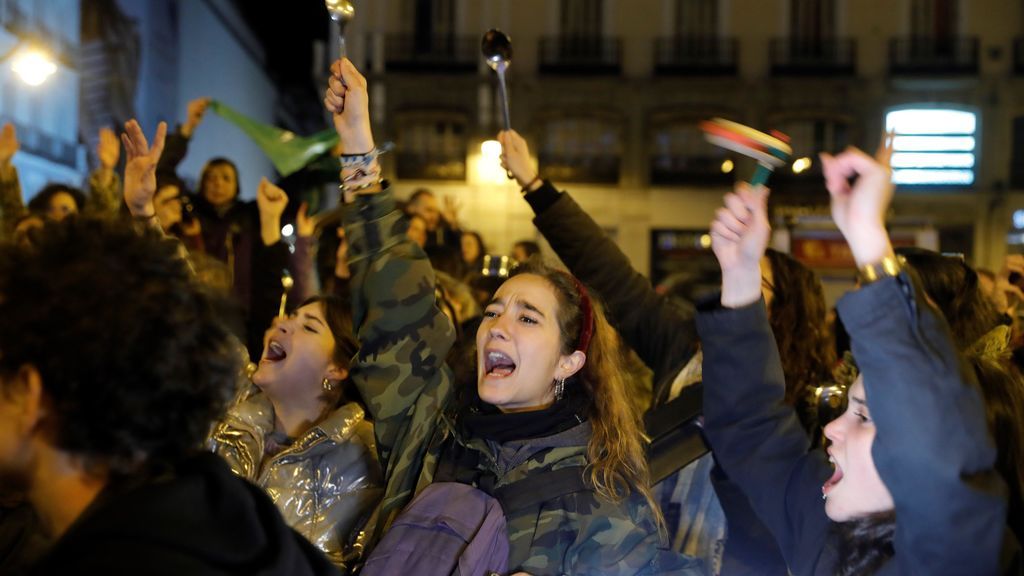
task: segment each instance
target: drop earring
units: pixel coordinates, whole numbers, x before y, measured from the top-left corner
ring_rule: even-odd
[[[561,378],[562,379],[557,380],[554,388],[554,394],[556,402],[560,401],[564,395],[565,379]]]

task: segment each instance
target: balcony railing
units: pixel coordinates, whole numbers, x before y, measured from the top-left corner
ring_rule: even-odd
[[[26,152],[72,168],[77,168],[78,146],[76,142],[64,140],[32,126],[16,122],[12,122],[16,129],[21,150]],[[9,122],[8,118],[0,118],[0,122]]]
[[[1019,75],[1024,75],[1024,37],[1020,37],[1014,40],[1014,72]]]
[[[726,159],[720,155],[716,156],[669,156],[659,155],[651,158],[650,167],[650,181],[652,185],[729,185],[735,178],[731,168],[727,172],[723,172],[723,163]]]
[[[736,75],[737,71],[738,51],[738,41],[732,38],[696,37],[668,37],[655,39],[655,74],[663,76],[681,75],[714,76]]]
[[[447,154],[408,152],[400,152],[396,154],[396,170],[398,179],[456,180],[466,180],[466,169],[465,154]]]
[[[573,156],[545,153],[538,154],[538,159],[542,173],[553,181],[587,183],[617,184],[619,179],[621,159],[619,155],[610,154]]]
[[[539,69],[541,73],[548,73],[578,75],[621,74],[622,40],[597,37],[550,37],[541,39]]]
[[[912,37],[890,40],[890,73],[904,75],[977,75],[979,67],[979,42],[977,38],[954,37],[946,38]]]
[[[786,38],[784,39],[774,39],[769,43],[772,75],[785,76],[856,75],[856,42],[852,39],[816,39]]]
[[[418,37],[413,35],[387,36],[385,46],[385,66],[388,71],[472,73],[477,69],[477,61],[479,57],[479,39],[469,36],[432,36]]]

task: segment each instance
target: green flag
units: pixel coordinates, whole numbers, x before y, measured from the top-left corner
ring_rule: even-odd
[[[281,176],[287,176],[301,169],[331,149],[338,141],[338,136],[332,128],[307,137],[300,137],[289,131],[270,125],[264,124],[244,115],[219,101],[213,100],[210,105],[211,110],[226,120],[236,125],[255,142],[271,161]]]

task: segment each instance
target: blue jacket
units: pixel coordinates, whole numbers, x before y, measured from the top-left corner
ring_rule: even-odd
[[[945,322],[915,294],[910,278],[905,272],[901,277],[883,280],[846,295],[838,304],[839,313],[850,334],[853,351],[863,375],[867,401],[877,430],[871,453],[880,476],[893,496],[897,521],[894,538],[895,556],[878,574],[999,575],[1006,518],[1006,487],[994,468],[996,452],[987,430],[984,405],[968,371],[963,370]],[[774,536],[794,576],[835,574],[837,559],[829,538],[830,521],[825,514],[820,487],[832,473],[823,450],[808,451],[808,440],[792,408],[785,405],[782,369],[763,302],[736,309],[716,308],[699,313],[697,325],[704,348],[705,429],[719,464],[749,499],[755,511]]]

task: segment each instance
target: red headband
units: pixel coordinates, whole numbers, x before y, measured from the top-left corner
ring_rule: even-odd
[[[593,306],[586,287],[572,274],[566,273],[572,280],[579,295],[581,310],[583,318],[576,350],[586,353],[593,335],[594,329],[594,321]]]

